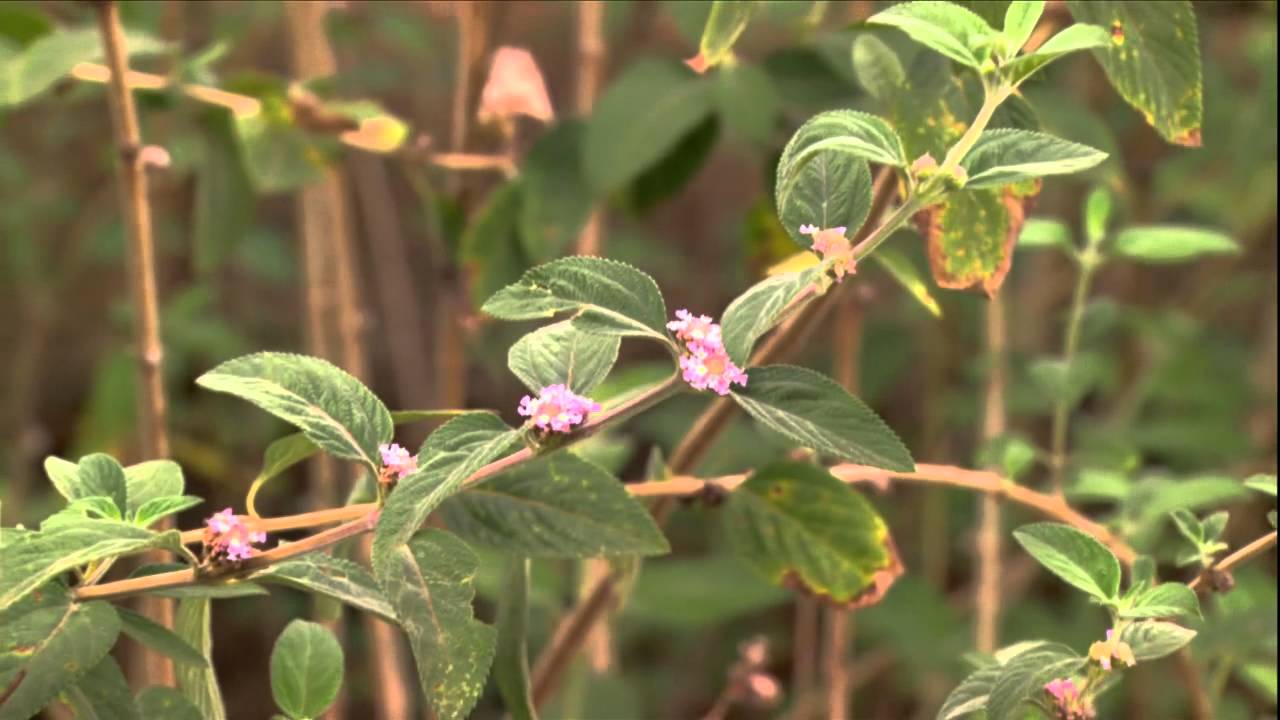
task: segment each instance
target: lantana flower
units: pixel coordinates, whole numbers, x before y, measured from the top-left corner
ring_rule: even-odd
[[[721,395],[728,395],[731,384],[746,385],[747,375],[731,361],[723,345],[721,327],[706,315],[694,315],[686,309],[680,309],[675,314],[677,319],[669,322],[667,326],[685,346],[679,361],[683,379],[698,391],[710,389]]]
[[[248,559],[254,555],[256,551],[252,545],[266,543],[266,532],[252,530],[243,519],[234,514],[232,508],[228,507],[206,519],[203,541],[209,558],[215,561],[239,562]]]
[[[399,481],[417,470],[417,458],[411,454],[404,448],[397,444],[383,444],[378,447],[383,466],[383,474],[389,477],[393,477]]]
[[[1044,690],[1054,699],[1056,716],[1062,720],[1087,720],[1094,717],[1094,711],[1088,700],[1082,697],[1079,687],[1069,678],[1052,680],[1044,686]]]
[[[1096,641],[1090,646],[1089,653],[1090,659],[1096,660],[1104,670],[1112,670],[1112,660],[1118,660],[1129,667],[1136,665],[1136,659],[1130,646],[1125,642],[1121,641],[1112,629],[1107,629],[1105,641]]]
[[[544,431],[567,433],[571,431],[572,427],[583,423],[591,412],[598,412],[601,408],[599,404],[589,398],[578,395],[561,383],[543,388],[538,397],[524,396],[520,402],[518,413],[522,416],[529,417],[536,427]]]
[[[695,389],[700,390],[710,389],[723,396],[729,393],[731,383],[746,387],[748,376],[731,361],[723,346],[691,345],[688,350],[680,359],[680,366],[683,372],[683,379]]]
[[[518,115],[526,115],[545,123],[554,120],[554,114],[543,77],[531,52],[521,48],[504,46],[498,48],[493,57],[488,77],[481,93],[480,105],[477,114],[480,122],[511,121]]]
[[[825,229],[819,229],[816,225],[806,224],[799,227],[799,233],[813,237],[811,249],[825,261],[831,261],[837,282],[847,274],[856,273],[856,261],[853,256],[853,247],[851,242],[846,236],[847,228],[843,226]]]

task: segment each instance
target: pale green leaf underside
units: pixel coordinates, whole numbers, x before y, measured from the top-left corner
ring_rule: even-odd
[[[919,43],[969,67],[978,68],[980,64],[973,50],[982,42],[995,33],[984,19],[971,11],[950,2],[917,1],[895,5],[874,15],[867,20],[868,24],[894,27],[902,31]]]
[[[969,189],[999,187],[1013,183],[1045,176],[1076,173],[1094,167],[1107,158],[1107,154],[1099,150],[1049,135],[1025,130],[999,129],[984,131],[962,162],[969,176],[965,187]]]
[[[1116,254],[1137,261],[1151,263],[1170,263],[1186,261],[1204,256],[1240,254],[1240,247],[1233,239],[1224,233],[1209,229],[1174,225],[1151,225],[1126,228],[1118,233],[1110,249]]]
[[[811,268],[802,271],[773,276],[757,283],[735,299],[724,312],[721,322],[723,344],[732,361],[740,367],[745,368],[754,344],[759,337],[770,330],[780,321],[782,311],[819,277],[819,269]]]
[[[272,693],[277,705],[293,718],[316,718],[322,715],[337,697],[343,679],[343,651],[337,640],[329,630],[320,624],[299,619],[291,622],[277,639],[270,657],[270,673]]]
[[[383,595],[372,575],[362,566],[349,560],[322,553],[312,553],[276,564],[252,576],[254,581],[270,584],[278,584],[336,599],[360,610],[377,614],[393,622],[397,621],[394,611]]]
[[[377,446],[391,440],[393,429],[390,414],[381,401],[358,380],[339,368],[319,358],[283,353],[268,352],[245,356],[225,362],[197,379],[197,383],[205,388],[239,397],[296,426],[318,446],[338,457],[361,462],[374,471],[379,467]]]
[[[206,660],[206,666],[180,665],[174,666],[179,691],[186,700],[197,708],[203,720],[226,720],[226,710],[211,659],[212,655],[211,603],[208,598],[184,598],[177,605],[174,622],[174,630],[176,634],[200,653]]]
[[[1067,525],[1046,522],[1021,526],[1013,534],[1018,543],[1042,565],[1067,583],[1099,599],[1106,600],[1114,598],[1118,593],[1121,574],[1119,562],[1107,548],[1091,536]]]

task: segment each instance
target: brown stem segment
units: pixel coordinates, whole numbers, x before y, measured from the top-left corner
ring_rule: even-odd
[[[120,159],[120,200],[128,229],[128,258],[134,338],[138,364],[136,369],[140,451],[143,458],[156,459],[169,456],[169,446],[166,428],[166,403],[162,371],[163,348],[159,328],[159,304],[155,270],[156,259],[147,178],[148,165],[132,94],[124,80],[128,71],[126,41],[117,3],[108,1],[97,4],[98,24],[111,77],[108,95],[116,146]],[[173,668],[170,659],[149,650],[143,650],[141,671],[145,684],[173,684]],[[163,598],[146,598],[139,606],[140,611],[168,628],[173,624],[173,602]]]
[[[1001,510],[999,498],[989,494],[982,497],[980,503],[980,522],[976,541],[977,561],[975,644],[977,651],[988,654],[995,651],[998,640],[998,625],[1000,610],[1000,581],[1002,573]],[[982,435],[983,442],[990,442],[1004,433],[1006,428],[1005,392],[1006,380],[1006,328],[1004,302],[998,295],[990,300],[986,310],[987,342],[989,370]]]

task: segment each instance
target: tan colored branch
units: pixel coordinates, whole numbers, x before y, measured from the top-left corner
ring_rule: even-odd
[[[103,2],[97,5],[99,28],[108,65],[112,69],[108,97],[120,165],[120,198],[128,232],[128,258],[135,347],[137,355],[137,404],[141,456],[147,460],[168,457],[169,447],[166,425],[166,403],[162,370],[163,350],[159,327],[159,303],[155,271],[156,260],[148,186],[148,153],[144,152],[138,119],[131,90],[123,80],[128,71],[126,39],[116,2]],[[145,684],[173,684],[173,665],[168,658],[149,650],[143,650],[141,670]],[[142,612],[166,627],[173,627],[173,601],[161,598],[148,598],[138,606]]]
[[[1265,552],[1277,544],[1277,532],[1273,531],[1258,538],[1214,564],[1210,571],[1202,574],[1188,584],[1192,589],[1202,593],[1207,591],[1208,587],[1205,579],[1210,573],[1215,572],[1223,573],[1231,570],[1255,556]]]
[[[1001,600],[1000,583],[1002,572],[1002,541],[1000,500],[989,493],[980,500],[980,521],[976,541],[978,578],[975,587],[975,646],[978,652],[991,653],[995,651],[998,641],[998,626]],[[1007,370],[1006,347],[1006,325],[1003,299],[998,295],[990,300],[986,310],[987,330],[986,336],[989,372],[985,403],[984,421],[981,440],[986,444],[1002,435],[1006,429],[1005,391]]]
[[[583,117],[588,116],[594,104],[604,71],[605,51],[603,32],[604,3],[599,0],[584,0],[576,4],[578,39],[578,72],[575,101],[577,113]],[[577,240],[576,251],[578,255],[598,256],[601,252],[601,233],[603,222],[602,211],[598,206],[591,213]]]

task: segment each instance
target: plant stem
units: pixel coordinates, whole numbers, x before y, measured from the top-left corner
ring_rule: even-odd
[[[124,79],[128,71],[126,40],[117,3],[109,1],[97,4],[98,25],[111,75],[108,96],[120,165],[120,199],[128,230],[128,258],[135,350],[137,354],[136,391],[141,457],[147,460],[168,457],[169,446],[166,428],[166,405],[162,369],[163,350],[159,326],[159,303],[155,272],[156,262],[147,174],[138,119],[132,94]],[[142,649],[140,659],[143,684],[173,684],[173,666],[169,659],[148,649]],[[173,626],[173,603],[165,598],[147,598],[140,603],[139,610],[167,628]],[[160,528],[171,526],[171,520],[166,520]]]
[[[1070,387],[1074,364],[1078,349],[1083,317],[1094,273],[1101,262],[1096,240],[1091,242],[1079,256],[1080,270],[1074,290],[1067,324],[1064,334],[1064,351],[1062,360],[1067,388]],[[1071,398],[1064,394],[1055,399],[1052,419],[1050,453],[1050,489],[1056,494],[1061,494],[1064,470],[1066,466],[1070,415],[1072,408]]]
[[[1000,500],[989,493],[980,500],[980,523],[976,542],[978,575],[975,591],[976,620],[975,625],[975,645],[978,652],[991,654],[997,647],[1000,606],[1000,590],[1002,541]],[[998,295],[989,301],[986,311],[987,329],[986,336],[989,370],[982,435],[982,441],[989,443],[1004,433],[1006,428],[1005,391],[1007,366],[1006,357],[1006,326],[1003,299]]]
[[[993,89],[987,89],[984,94],[984,101],[975,117],[963,134],[949,149],[943,161],[938,170],[939,174],[950,174],[960,167],[960,163],[977,141],[981,134],[986,128],[998,106],[1012,94],[1012,89],[1004,86]]]
[[[578,44],[578,73],[575,100],[576,110],[580,117],[588,117],[598,93],[604,69],[605,51],[603,28],[604,4],[599,0],[584,0],[575,4],[574,9],[577,16]],[[577,240],[576,255],[598,256],[601,252],[601,229],[603,225],[603,210],[597,206],[592,211]]]
[[[1213,566],[1212,571],[1226,572],[1277,545],[1277,532],[1273,531],[1258,538],[1227,556]],[[1188,584],[1192,589],[1202,593],[1208,590],[1205,579],[1207,573],[1203,573]]]

